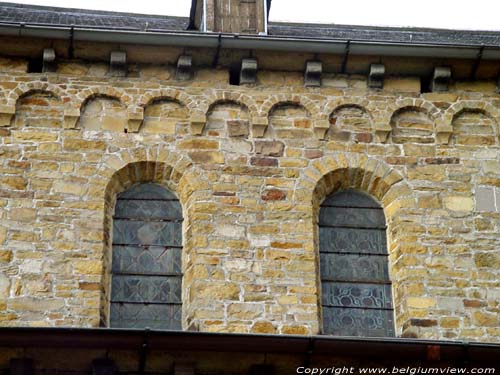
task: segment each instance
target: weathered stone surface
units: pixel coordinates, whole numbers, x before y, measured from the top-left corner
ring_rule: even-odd
[[[283,191],[278,189],[267,189],[261,197],[264,201],[271,201],[282,200],[286,199],[286,192]]]
[[[443,199],[445,207],[450,210],[453,211],[463,211],[467,212],[472,211],[474,206],[474,202],[472,198],[470,197],[452,196],[448,196]]]
[[[135,79],[106,78],[107,67],[90,62],[74,63],[74,73],[66,61],[59,68],[64,74],[45,77],[3,71],[5,79],[0,83],[8,99],[15,89],[51,84],[57,95],[39,93],[23,97],[17,105],[0,103],[0,111],[16,118],[1,129],[0,220],[0,279],[0,321],[0,325],[96,326],[107,317],[111,262],[112,218],[116,195],[141,182],[155,182],[169,189],[180,200],[183,222],[178,224],[183,243],[183,320],[189,326],[203,331],[293,334],[318,334],[320,299],[317,226],[318,206],[329,193],[351,187],[367,193],[380,202],[386,216],[388,261],[393,286],[396,333],[417,338],[499,341],[497,282],[500,270],[497,206],[500,183],[496,113],[500,103],[493,93],[480,92],[418,93],[417,80],[388,77],[383,89],[367,90],[366,77],[327,75],[323,87],[304,90],[302,72],[262,71],[255,87],[229,86],[227,69],[195,69],[193,81],[171,85],[166,81],[175,71],[167,66],[130,67]],[[129,118],[139,122],[144,112],[144,120],[137,133],[125,132]],[[65,115],[80,116],[75,129],[63,128]],[[437,136],[445,130],[451,134],[445,144]],[[322,129],[326,136],[317,138],[313,129]],[[201,124],[195,135],[192,122]]]
[[[477,267],[481,267],[496,268],[500,267],[500,253],[496,252],[492,252],[494,253],[479,253],[474,256],[474,260]]]

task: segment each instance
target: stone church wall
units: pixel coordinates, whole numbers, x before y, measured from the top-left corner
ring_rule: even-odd
[[[301,78],[291,75],[286,85],[281,84],[285,73],[261,72],[257,86],[230,86],[226,70],[197,71],[193,81],[182,83],[147,75],[137,78],[105,78],[97,66],[61,65],[59,74],[29,74],[14,70],[16,63],[4,59],[0,82],[0,326],[63,326],[96,327],[108,323],[112,215],[117,194],[138,182],[155,181],[176,193],[183,207],[183,328],[211,332],[317,334],[320,329],[317,220],[320,202],[333,191],[351,187],[367,192],[381,203],[387,219],[389,263],[393,288],[397,335],[420,338],[495,341],[500,340],[500,175],[499,146],[500,98],[489,86],[457,84],[447,93],[420,93],[418,80],[392,78],[384,90],[368,90],[365,78],[340,76],[329,79],[321,88],[304,88]]]

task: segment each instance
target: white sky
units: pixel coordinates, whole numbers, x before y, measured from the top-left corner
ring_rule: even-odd
[[[347,24],[393,26],[408,26],[500,31],[500,0],[476,0],[472,1],[453,0],[307,0],[272,0],[270,20],[275,21],[308,22]],[[107,0],[10,0],[19,3],[117,11],[164,15],[188,16],[191,0],[143,0],[139,1]]]

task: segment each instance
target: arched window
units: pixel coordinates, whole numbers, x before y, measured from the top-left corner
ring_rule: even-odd
[[[322,203],[319,217],[320,269],[322,293],[323,333],[329,335],[380,337],[394,336],[392,293],[388,270],[385,217],[382,209],[376,201],[364,193],[349,189],[331,195]]]
[[[170,329],[181,329],[181,286],[182,282],[181,263],[182,239],[182,210],[179,202],[173,193],[154,183],[142,183],[118,195],[113,220],[113,229],[110,327]]]

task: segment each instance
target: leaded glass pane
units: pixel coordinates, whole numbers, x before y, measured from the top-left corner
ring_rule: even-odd
[[[355,336],[394,336],[394,329],[392,302],[392,293],[388,271],[385,217],[382,209],[375,200],[363,193],[351,189],[331,195],[322,204],[319,217],[320,269],[322,285],[323,330],[325,334]]]
[[[182,246],[181,239],[182,222],[146,221],[132,221],[128,219],[115,219],[113,223],[113,243],[118,244],[143,245],[172,246]]]
[[[170,248],[161,246],[149,246],[145,247],[137,246],[127,246],[113,245],[113,251],[112,272],[117,273],[124,272],[129,273],[152,274],[181,274],[181,248]]]
[[[112,282],[112,300],[116,302],[130,302],[153,303],[181,303],[181,276],[156,276],[114,275]]]
[[[370,208],[342,207],[327,207],[322,207],[319,218],[319,225],[330,226],[370,228],[378,228],[385,229],[385,220],[382,210]]]
[[[387,310],[365,309],[327,307],[323,306],[323,321],[324,331],[329,334],[343,336],[354,336],[383,337],[394,336],[393,310]]]
[[[147,327],[153,329],[164,329],[181,330],[181,320],[182,310],[181,305],[165,304],[143,304],[117,303],[111,302],[111,319],[113,327],[124,328],[143,328]]]
[[[115,327],[169,329],[181,329],[181,295],[182,275],[181,271],[182,221],[181,207],[175,195],[158,185],[148,183],[135,186],[118,196],[113,224],[112,286],[111,293],[111,326]]]
[[[340,252],[361,253],[382,254],[386,254],[387,250],[386,241],[386,232],[382,229],[340,228],[336,227],[319,227],[320,239],[320,247],[322,252]]]
[[[322,205],[323,206],[351,207],[363,207],[380,208],[380,205],[372,198],[366,194],[352,189],[349,189],[335,193],[326,198]]]
[[[150,220],[154,219],[163,220],[176,220],[182,217],[181,207],[178,201],[150,200],[125,199],[123,200],[118,200],[115,209],[115,218],[142,219],[146,219]]]
[[[323,282],[322,287],[322,300],[323,306],[334,307],[354,307],[361,308],[392,309],[391,285],[361,283],[327,282]]]
[[[176,200],[177,198],[173,193],[157,184],[153,183],[143,183],[134,186],[126,191],[119,194],[117,199],[148,199],[171,200]]]
[[[348,281],[366,282],[375,281],[382,281],[389,280],[387,258],[383,256],[357,255],[345,254],[320,253],[320,270],[323,280]]]

